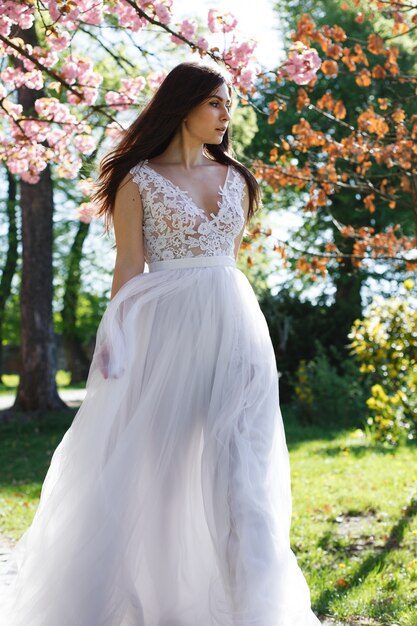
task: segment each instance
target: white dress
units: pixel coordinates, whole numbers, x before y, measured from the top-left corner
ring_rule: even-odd
[[[54,453],[42,489],[40,502],[32,523],[13,550],[2,576],[0,626],[320,626],[311,608],[309,588],[290,546],[291,493],[289,459],[279,404],[277,371],[268,327],[247,277],[235,265],[234,242],[244,223],[242,204],[244,177],[231,165],[219,194],[218,213],[209,216],[195,204],[189,194],[155,171],[145,160],[131,170],[143,198],[145,259],[149,270],[130,279],[109,302],[97,332],[96,346],[88,377],[86,396],[72,423]]]

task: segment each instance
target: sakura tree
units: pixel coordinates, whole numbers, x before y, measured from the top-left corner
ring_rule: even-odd
[[[149,34],[164,47],[173,46],[179,49],[186,49],[225,65],[231,74],[237,94],[242,98],[251,93],[261,68],[255,57],[256,42],[240,38],[236,30],[237,21],[231,13],[221,14],[215,9],[209,9],[206,24],[198,24],[194,19],[175,23],[172,0],[158,2],[128,0],[34,1],[5,0],[0,7],[0,55],[2,62],[0,77],[0,157],[9,172],[20,178],[20,202],[22,213],[23,253],[21,301],[22,325],[22,368],[15,406],[25,410],[57,408],[63,405],[56,392],[54,346],[51,303],[52,299],[52,246],[53,178],[78,180],[83,159],[93,154],[104,133],[116,134],[122,130],[119,113],[140,105],[163,78],[163,73],[156,71],[136,73],[137,64],[118,49],[116,53],[104,34],[107,30],[118,33],[141,57],[149,58],[155,45]],[[300,46],[291,51],[291,62],[288,66],[289,78],[301,84],[310,79],[319,66],[318,54]],[[100,68],[108,62],[119,69],[113,85],[104,82]],[[79,219],[88,223],[94,211],[88,200],[79,207]],[[223,48],[210,40],[220,33],[225,42]],[[88,195],[88,182],[84,181],[81,190]],[[84,53],[91,48],[91,55]]]
[[[339,245],[333,240],[300,252],[277,240],[274,248],[284,264],[290,259],[295,260],[299,271],[310,275],[313,280],[326,275],[329,264],[349,262],[354,269],[380,260],[404,271],[415,271],[417,264],[416,250],[417,222],[417,119],[416,110],[417,76],[402,71],[401,38],[416,49],[417,5],[406,1],[375,0],[365,3],[360,0],[340,3],[343,10],[355,8],[357,23],[367,27],[363,38],[353,37],[337,23],[318,28],[309,14],[302,15],[292,37],[296,44],[316,48],[323,60],[319,73],[312,75],[308,83],[289,95],[285,77],[280,71],[275,85],[264,73],[264,87],[274,91],[268,103],[268,123],[277,127],[278,138],[270,148],[269,160],[254,163],[258,177],[276,190],[284,188],[298,189],[305,198],[302,211],[313,217],[319,210],[330,215],[338,194],[350,192],[352,205],[360,207],[369,214],[369,224],[354,228],[347,215],[332,222],[338,226],[341,241],[351,242],[351,246]],[[352,107],[348,93],[344,100],[337,95],[339,83],[349,75],[365,96]],[[258,224],[250,231],[254,240],[271,236],[271,230]],[[408,223],[414,223],[414,230],[405,232],[395,215],[408,212]],[[392,215],[389,226],[378,228],[379,216],[388,212]],[[298,57],[288,65],[287,77],[301,68]],[[289,130],[283,131],[288,117],[292,119],[294,110],[299,114]]]

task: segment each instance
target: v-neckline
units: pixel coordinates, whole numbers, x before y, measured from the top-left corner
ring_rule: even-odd
[[[155,174],[165,181],[173,188],[177,191],[187,196],[195,208],[196,208],[202,213],[210,223],[215,220],[223,209],[224,191],[229,178],[229,175],[231,168],[229,164],[227,166],[227,170],[225,179],[223,185],[219,185],[220,190],[217,195],[218,197],[217,203],[218,207],[218,211],[215,213],[212,212],[208,213],[201,207],[195,202],[191,195],[188,191],[181,188],[168,178],[159,172],[149,165],[149,159],[145,159],[144,162],[145,166]]]

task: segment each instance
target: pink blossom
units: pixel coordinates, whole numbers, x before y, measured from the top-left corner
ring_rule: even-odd
[[[80,157],[74,154],[65,146],[61,153],[60,158],[57,158],[57,163],[56,172],[58,177],[68,179],[75,179],[82,165],[82,162]]]
[[[93,64],[90,60],[79,58],[76,60],[77,64],[77,76],[80,83],[88,83],[90,75],[93,74]]]
[[[83,21],[88,24],[96,25],[100,25],[103,20],[103,0],[94,0],[93,5],[83,13],[81,15]]]
[[[215,33],[220,31],[220,21],[221,15],[218,10],[214,9],[209,9],[208,14],[208,27],[210,31],[210,32]]]
[[[9,83],[18,88],[24,85],[31,89],[35,89],[40,90],[43,86],[43,77],[41,71],[37,69],[25,73],[21,68],[14,68],[9,66],[1,73],[0,77],[4,82]]]
[[[109,13],[114,14],[117,16],[120,26],[136,32],[148,24],[147,20],[138,16],[135,10],[131,6],[119,1],[112,6],[106,5],[106,12]]]
[[[127,110],[131,102],[130,98],[124,94],[114,91],[110,91],[106,93],[105,98],[106,103],[116,110]]]
[[[159,3],[154,3],[154,13],[158,18],[161,24],[168,25],[171,21],[172,17],[171,13],[169,9],[165,4]],[[150,4],[147,1],[146,4]]]
[[[157,72],[153,72],[147,76],[148,83],[152,91],[155,91],[160,86],[164,79],[166,75],[166,73],[161,71]]]
[[[11,119],[14,120],[18,119],[22,117],[23,107],[21,104],[14,103],[9,100],[3,100],[2,105],[7,112]]]
[[[209,43],[204,37],[200,36],[197,40],[197,46],[201,49],[207,51],[209,47]]]
[[[85,223],[91,223],[91,222],[95,216],[97,211],[96,207],[93,203],[89,202],[82,202],[75,212],[79,220]]]
[[[4,36],[4,37],[8,37],[10,34],[13,22],[7,17],[5,16],[0,16],[0,34]]]
[[[52,50],[57,51],[63,50],[63,49],[67,48],[71,40],[70,34],[66,31],[62,31],[59,35],[51,35],[48,39],[48,43]]]
[[[188,20],[184,20],[181,24],[178,30],[179,34],[180,34],[187,39],[190,40],[192,39],[196,31],[197,27],[196,23]],[[173,34],[171,37],[171,41],[178,44],[184,44],[183,40]]]
[[[224,51],[223,56],[224,61],[233,69],[236,69],[240,66],[245,66],[251,61],[253,57],[253,53],[256,47],[257,43],[254,41],[246,41],[239,43],[234,40],[228,49]]]
[[[79,104],[80,100],[89,105],[96,103],[98,95],[97,87],[101,84],[103,77],[98,73],[93,71],[93,65],[91,61],[71,56],[66,62],[61,72],[62,77],[70,84],[74,84],[78,81],[77,93],[81,95],[78,98],[77,94],[70,92],[67,93],[67,99],[70,104]]]
[[[19,68],[14,68],[9,65],[0,75],[0,79],[6,83],[12,84],[17,87],[21,87],[23,83],[23,71]]]
[[[58,7],[56,0],[48,0],[47,5],[49,13],[51,17],[54,22],[58,21],[61,17],[61,13]]]
[[[27,71],[31,71],[35,69],[37,69],[35,64],[29,59],[25,58],[23,58],[22,61],[22,63],[24,67]],[[30,55],[31,53],[32,52],[27,49],[28,47],[26,46],[27,51]]]
[[[229,12],[221,14],[218,10],[214,9],[209,9],[208,14],[208,28],[212,33],[221,32],[227,33],[232,31],[237,27],[238,22],[234,15]]]
[[[283,64],[282,68],[289,79],[299,85],[304,85],[311,81],[315,76],[321,65],[321,59],[317,52],[314,48],[308,48],[300,42],[296,42],[296,44],[290,49],[287,61]]]
[[[229,13],[225,13],[222,17],[223,25],[221,30],[225,33],[233,31],[236,27],[238,23],[238,21],[233,14]]]
[[[24,81],[26,86],[30,89],[38,90],[42,89],[43,85],[44,85],[43,76],[40,70],[37,69],[30,72],[26,72],[24,76]]]
[[[20,173],[20,176],[21,180],[30,184],[35,184],[39,182],[40,178],[41,177],[37,174],[32,174],[29,170],[25,170]]]
[[[121,82],[121,87],[120,91],[123,93],[133,101],[137,96],[144,88],[146,85],[146,81],[144,77],[140,76],[134,78],[122,79]]]
[[[0,7],[0,25],[2,22],[4,28],[8,22],[15,24],[24,30],[30,28],[34,21],[34,6],[32,6],[26,2],[16,2],[13,0],[2,0]],[[2,34],[7,35],[3,31]]]
[[[84,23],[96,25],[100,25],[103,20],[103,0],[77,0],[77,3],[72,3],[65,5],[67,9],[66,11],[61,13],[60,7],[56,0],[48,0],[48,9],[52,18],[55,22],[59,21],[60,26],[64,27],[70,31],[75,29],[78,23]]]
[[[78,123],[74,125],[74,132],[75,132],[79,134],[83,133],[87,134],[91,134],[92,130],[90,125],[85,121],[79,121]]]
[[[65,63],[61,71],[61,75],[69,84],[73,84],[75,82],[77,75],[77,64],[74,60],[68,59]]]
[[[36,45],[33,49],[33,56],[39,60],[40,60],[43,65],[48,68],[52,67],[54,65],[58,62],[59,58],[58,54],[54,51],[50,50],[46,50],[46,49]]]
[[[13,135],[17,134],[19,137],[21,133],[22,128],[27,138],[33,141],[40,143],[46,141],[50,131],[50,127],[48,122],[39,120],[24,120],[24,119],[20,121],[19,126],[11,127],[11,131]]]
[[[93,136],[83,134],[85,135],[76,135],[73,139],[73,143],[78,150],[83,154],[90,154],[96,148],[97,142]]]
[[[42,145],[37,143],[27,143],[20,146],[18,152],[14,151],[9,154],[6,159],[7,166],[11,173],[20,176],[25,182],[38,182],[39,178],[38,174],[46,168],[49,157],[50,157],[48,149]]]
[[[72,115],[66,105],[58,101],[58,99],[51,97],[45,97],[35,100],[35,109],[38,114],[50,120],[57,122],[74,124],[76,122],[76,118]]]
[[[107,125],[105,133],[106,135],[107,136],[117,141],[121,139],[124,133],[124,131],[117,122],[112,122]]]
[[[49,131],[47,137],[47,141],[50,146],[53,147],[64,139],[67,135],[67,131],[61,128],[53,128],[49,127]]]
[[[257,76],[261,71],[261,66],[257,64],[253,64],[247,66],[242,69],[236,78],[235,83],[239,86],[248,91],[254,84]]]
[[[197,27],[197,26],[196,22],[188,20],[184,20],[181,25],[180,29],[180,33],[185,37],[189,39],[191,39],[194,35],[196,31]]]
[[[99,92],[98,89],[91,87],[82,87],[81,90],[83,98],[83,102],[88,105],[93,105],[96,101],[98,97]]]
[[[81,192],[84,197],[89,196],[93,193],[94,187],[94,181],[90,176],[89,178],[81,179],[78,183],[78,188]]]

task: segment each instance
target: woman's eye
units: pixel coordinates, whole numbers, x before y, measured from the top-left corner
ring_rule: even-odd
[[[219,104],[219,102],[217,101],[213,101],[209,104],[215,105],[217,107]],[[231,109],[231,105],[226,105],[226,107],[224,108],[226,108],[229,113]]]

